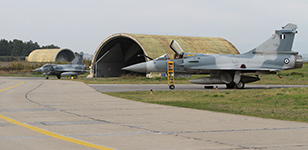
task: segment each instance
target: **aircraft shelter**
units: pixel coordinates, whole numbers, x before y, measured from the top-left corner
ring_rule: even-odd
[[[74,53],[72,50],[66,49],[37,49],[33,51],[29,54],[29,55],[27,59],[28,62],[71,62],[75,57]]]
[[[118,33],[112,35],[107,38],[100,44],[95,52],[92,62],[91,72],[89,77],[118,77],[124,74],[137,74],[135,73],[121,70],[121,68],[138,63],[145,62],[149,60],[145,55],[150,57],[154,59],[162,55],[167,53],[171,58],[174,53],[169,46],[172,40],[176,40],[180,44],[182,48],[185,52],[199,53],[218,54],[239,54],[238,50],[234,46],[233,44],[226,40],[222,38],[210,37],[198,37],[178,36],[156,35],[134,34]]]

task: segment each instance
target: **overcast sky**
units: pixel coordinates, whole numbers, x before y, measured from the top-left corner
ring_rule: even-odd
[[[232,42],[241,53],[248,51],[259,45],[273,34],[275,29],[279,29],[288,23],[293,23],[298,25],[298,30],[293,47],[294,51],[298,51],[302,54],[308,54],[308,21],[307,17],[308,13],[308,0],[154,0],[150,1],[146,0],[52,0],[0,0],[0,16],[1,20],[0,25],[0,39],[5,39],[9,40],[18,39],[25,41],[31,40],[37,42],[42,46],[52,44],[75,51],[93,54],[102,41],[113,34],[118,33],[130,33],[185,36],[214,37],[222,37]]]

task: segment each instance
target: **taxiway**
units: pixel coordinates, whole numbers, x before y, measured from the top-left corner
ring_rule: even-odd
[[[22,149],[25,150],[52,150],[56,149],[67,150],[105,149],[134,150],[179,150],[230,149],[308,149],[308,124],[304,123],[266,119],[206,111],[143,103],[112,97],[98,92],[89,86],[80,82],[57,80],[45,80],[26,78],[16,78],[0,77],[0,145],[1,149],[10,150]]]

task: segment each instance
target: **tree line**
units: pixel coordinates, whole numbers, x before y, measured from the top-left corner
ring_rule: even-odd
[[[52,44],[51,45],[41,46],[36,42],[31,41],[31,40],[26,42],[20,41],[22,40],[15,39],[12,41],[8,41],[4,39],[1,39],[0,42],[0,56],[28,56],[33,50],[38,49],[44,49],[61,48]]]

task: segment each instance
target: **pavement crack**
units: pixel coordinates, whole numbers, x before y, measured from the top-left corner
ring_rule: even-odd
[[[0,85],[3,84],[7,83],[4,81],[0,81]]]
[[[25,94],[25,99],[32,103],[36,104],[43,107],[53,110],[57,110],[54,108],[50,107],[46,105],[44,105],[33,100],[29,98],[29,94],[37,89],[45,83],[43,82],[41,82],[41,83],[29,91]]]
[[[55,108],[47,105],[45,105],[29,98],[29,94],[34,91],[40,87],[45,83],[43,82],[41,82],[41,83],[32,89],[28,91],[25,95],[25,99],[30,102],[40,106],[43,107],[56,111],[62,112],[68,114],[73,115],[79,117],[85,118],[95,121],[103,123],[112,124],[117,124],[119,123],[115,123],[110,121],[99,119],[92,117],[84,115],[79,114],[72,112],[60,109]]]

